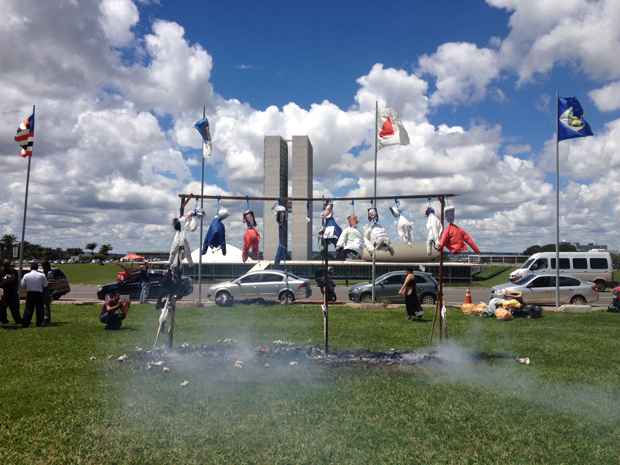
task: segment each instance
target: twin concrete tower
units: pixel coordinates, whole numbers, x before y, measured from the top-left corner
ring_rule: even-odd
[[[264,136],[264,196],[282,198],[282,204],[288,207],[289,154],[288,141],[279,136]],[[288,229],[282,236],[286,239],[283,244],[291,253],[291,258],[295,260],[308,260],[312,258],[312,219],[313,207],[312,202],[293,201],[291,219],[285,227],[291,226],[292,248],[288,248]],[[313,150],[311,142],[307,136],[293,136],[291,145],[292,149],[292,196],[313,198]],[[272,210],[273,202],[264,202],[263,213],[263,242],[264,258],[270,260],[275,257],[279,240],[279,231],[275,216]]]

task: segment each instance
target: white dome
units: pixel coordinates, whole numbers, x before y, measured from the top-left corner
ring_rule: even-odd
[[[226,245],[227,253],[224,257],[221,250],[216,250],[210,249],[203,255],[202,259],[203,263],[242,263],[242,250],[230,244]],[[195,264],[199,263],[199,259],[200,249],[196,249],[191,253],[192,259]],[[248,263],[254,263],[254,260],[248,259]]]

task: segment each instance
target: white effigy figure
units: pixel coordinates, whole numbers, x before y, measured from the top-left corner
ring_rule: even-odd
[[[345,259],[358,259],[362,257],[363,241],[363,237],[361,232],[357,229],[358,221],[358,217],[354,214],[347,216],[348,225],[341,233],[336,245],[336,249],[341,257]]]
[[[376,208],[372,207],[368,209],[368,219],[369,223],[364,227],[364,244],[366,248],[371,255],[375,253],[375,251],[380,250],[388,251],[393,257],[394,253],[394,249],[392,248],[390,239],[385,228],[378,222],[379,218]]]
[[[171,245],[169,259],[169,266],[172,268],[176,268],[186,258],[189,264],[192,265],[191,251],[189,243],[186,236],[187,232],[192,232],[197,229],[196,212],[190,212],[189,214],[173,219],[173,227],[175,231],[175,234]]]
[[[426,227],[427,231],[427,240],[426,244],[427,248],[427,255],[430,256],[432,252],[436,247],[443,231],[443,227],[440,220],[437,217],[433,208],[429,206],[426,210],[425,214],[427,217]]]
[[[396,222],[396,227],[400,240],[406,243],[409,247],[413,247],[414,237],[414,226],[413,222],[409,221],[405,216],[401,214],[400,210],[397,205],[393,205],[395,206],[390,207],[390,211],[397,221]]]

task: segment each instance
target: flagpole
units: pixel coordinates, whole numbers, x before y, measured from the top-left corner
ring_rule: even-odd
[[[377,210],[377,165],[378,143],[378,102],[376,99],[375,112],[374,141],[374,180],[373,203],[373,207]],[[373,244],[372,261],[372,302],[375,303],[375,289],[376,267],[376,249]]]
[[[26,183],[25,196],[23,216],[21,240],[20,244],[19,257],[18,281],[21,281],[23,261],[23,256],[25,236],[26,223],[29,189],[30,173],[31,169],[31,164],[32,152],[28,158]],[[35,121],[35,105],[34,104],[32,112],[33,116],[33,121]]]
[[[202,264],[203,252],[202,254],[204,215],[204,187],[205,165],[205,158],[204,153],[202,153],[201,160],[201,192],[200,209],[201,213],[200,218],[200,231],[199,254],[198,284],[198,305],[201,306],[202,304]],[[206,116],[206,105],[203,105],[203,120]]]
[[[559,282],[560,272],[560,214],[560,172],[559,149],[559,94],[556,89],[556,167],[556,274],[555,297],[555,302],[556,310],[559,309],[560,299],[560,286]]]

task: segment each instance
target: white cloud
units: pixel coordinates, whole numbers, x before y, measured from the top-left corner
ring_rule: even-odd
[[[620,47],[620,2],[614,0],[486,0],[489,5],[510,11],[510,33],[503,41],[500,48],[501,66],[516,69],[521,83],[530,80],[537,74],[547,74],[555,64],[574,65],[584,74],[596,79],[612,79],[620,76],[620,65],[616,59],[617,51]]]
[[[434,77],[436,89],[431,96],[431,104],[435,106],[446,104],[456,105],[477,101],[489,95],[499,101],[505,101],[505,95],[500,88],[490,89],[501,75],[516,74],[520,85],[534,80],[537,75],[546,75],[557,65],[572,67],[574,71],[598,81],[617,80],[620,76],[620,64],[616,58],[617,52],[620,47],[620,3],[616,0],[486,0],[491,7],[505,9],[509,14],[509,32],[505,38],[491,37],[489,43],[492,48],[481,48],[474,44],[463,42],[452,42],[441,44],[433,54],[420,56],[417,67],[420,73]],[[604,112],[618,107],[616,85],[611,85],[593,92],[592,97]]]
[[[452,42],[441,44],[433,55],[422,55],[419,59],[419,71],[423,74],[434,76],[436,89],[430,100],[432,105],[449,104],[455,105],[479,100],[486,96],[488,85],[498,77],[500,71],[499,66],[499,60],[496,51],[488,48],[478,48],[475,44],[463,42]],[[496,93],[498,97],[504,96]]]
[[[386,68],[381,64],[375,64],[367,75],[360,77],[357,81],[360,87],[355,97],[356,102],[361,111],[374,113],[375,103],[377,99],[381,105],[386,105],[398,112],[402,118],[415,121],[422,121],[428,111],[427,82],[413,74],[409,74],[405,71],[392,68]]]
[[[213,64],[211,57],[203,47],[197,44],[191,45],[185,40],[183,27],[173,22],[156,20],[152,26],[153,32],[144,36],[145,50],[149,58],[147,65],[138,64],[122,70],[121,77],[117,81],[118,89],[124,96],[143,108],[163,114],[176,114],[193,108],[196,115],[204,104],[211,100],[213,92],[209,81]]]
[[[133,41],[134,37],[131,28],[139,21],[139,13],[137,8],[131,0],[103,0],[99,7],[102,14],[100,20],[103,30],[111,45],[120,47],[128,45]]]
[[[155,19],[149,32],[135,37],[139,13],[132,2],[50,2],[4,0],[3,6],[9,20],[0,24],[0,42],[16,44],[1,49],[0,97],[8,111],[0,113],[0,231],[17,231],[23,199],[24,165],[12,140],[16,121],[30,110],[31,99],[37,102],[38,128],[33,163],[29,239],[53,245],[78,246],[92,238],[111,243],[119,250],[167,248],[170,238],[170,218],[178,213],[178,192],[198,192],[199,188],[188,167],[197,165],[198,158],[186,160],[188,148],[200,149],[200,139],[192,124],[206,102],[214,139],[214,156],[208,163],[209,175],[216,174],[220,185],[208,184],[207,192],[216,194],[237,193],[259,194],[262,190],[263,136],[277,133],[285,138],[308,133],[315,150],[315,191],[329,194],[338,189],[361,195],[372,193],[374,108],[377,101],[398,111],[410,135],[410,146],[385,148],[379,152],[379,194],[450,192],[461,194],[455,201],[459,222],[469,229],[484,249],[514,250],[535,242],[552,241],[553,198],[551,185],[545,180],[546,151],[540,164],[512,155],[532,150],[527,146],[506,147],[506,156],[499,155],[505,144],[501,127],[484,125],[454,126],[429,121],[429,106],[447,102],[467,103],[484,97],[499,75],[498,55],[517,49],[516,31],[523,31],[523,2],[492,0],[495,7],[512,8],[511,33],[498,51],[466,43],[447,43],[420,60],[420,71],[437,79],[430,99],[428,83],[418,74],[376,64],[359,80],[350,108],[342,108],[329,101],[320,101],[305,108],[292,101],[282,107],[270,106],[261,111],[236,99],[220,97],[211,84],[213,61],[204,45],[190,43],[181,24]],[[617,196],[618,163],[615,155],[620,123],[614,120],[599,136],[565,145],[562,163],[570,180],[562,196],[568,208],[564,218],[576,240],[594,240],[597,229],[592,224],[597,215],[607,214],[604,224],[616,229],[616,206],[604,196],[606,182]],[[235,213],[230,221],[230,240],[237,241],[243,231],[238,214],[245,204],[225,205]],[[422,203],[410,202],[411,218],[423,234]],[[540,35],[556,27],[545,18],[536,18],[532,25]],[[134,62],[122,61],[117,47],[126,47]],[[567,1],[562,10],[570,16],[579,2]],[[27,26],[30,40],[18,40]],[[215,202],[207,202],[208,216],[214,212]]]
[[[592,99],[599,110],[606,112],[620,110],[620,81],[615,81],[601,88],[591,91],[589,95]]]

